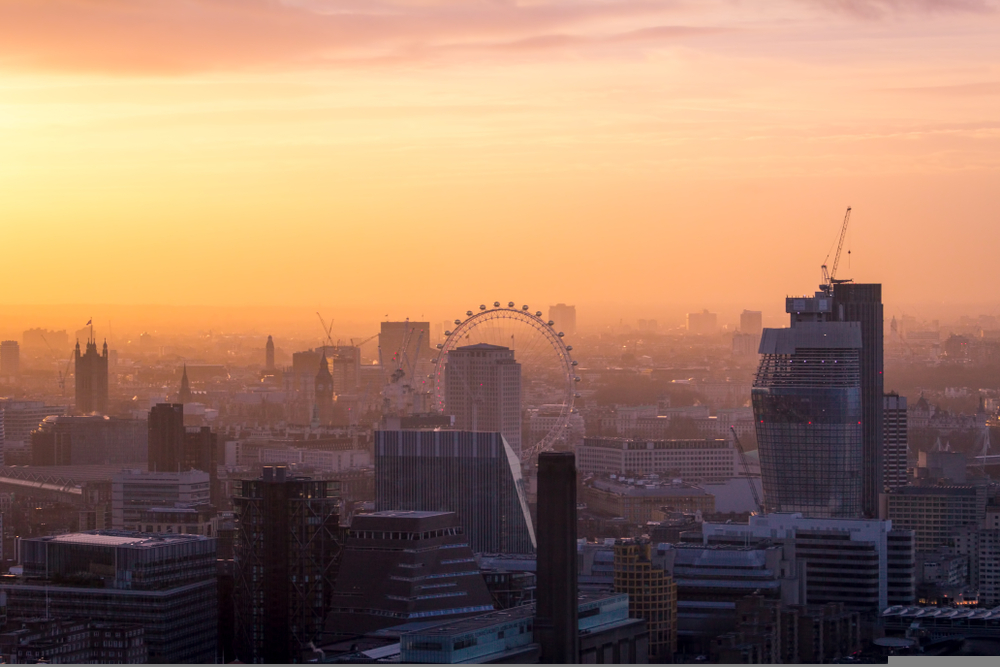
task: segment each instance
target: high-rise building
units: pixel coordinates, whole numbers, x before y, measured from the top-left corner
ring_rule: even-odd
[[[560,303],[549,307],[548,312],[548,319],[554,323],[554,327],[557,331],[561,331],[567,335],[572,337],[576,334],[577,326],[576,309],[575,305],[569,305]]]
[[[444,623],[475,614],[493,611],[493,600],[469,546],[468,538],[453,512],[379,512],[355,516],[345,542],[326,626],[327,632],[343,635],[366,634],[386,627],[431,620]]]
[[[267,339],[265,350],[265,369],[270,371],[275,369],[275,357],[274,359],[275,350],[274,343],[271,335],[269,335]]]
[[[88,414],[93,413],[106,414],[108,406],[108,347],[105,341],[102,354],[98,352],[96,341],[88,340],[86,346],[86,352],[82,355],[79,340],[77,342],[74,355],[75,363],[75,408],[77,414]]]
[[[119,531],[94,531],[23,539],[20,548],[23,576],[1,584],[0,589],[6,596],[8,618],[15,620],[46,618],[81,618],[104,623],[127,623],[142,625],[150,663],[215,663],[216,655],[218,613],[216,571],[216,539],[198,535],[148,535]]]
[[[521,366],[515,361],[515,351],[503,346],[482,343],[457,348],[448,352],[448,361],[445,371],[445,413],[455,417],[455,427],[461,430],[484,432],[499,431],[517,456],[521,456]]]
[[[338,483],[289,476],[284,466],[264,466],[262,478],[237,482],[233,499],[236,518],[236,538],[234,552],[235,653],[243,663],[285,664],[300,661],[303,652],[321,634],[334,587],[338,552],[339,512]]]
[[[417,361],[429,359],[432,355],[432,349],[430,343],[430,322],[412,322],[408,320],[400,322],[387,321],[381,323],[379,342],[383,363],[390,372],[402,363],[404,367]]]
[[[749,334],[753,336],[760,337],[762,333],[762,311],[755,311],[745,310],[741,313],[740,320],[740,331],[745,334]]]
[[[537,607],[535,630],[541,649],[541,662],[553,664],[575,663],[579,652],[577,570],[577,515],[576,490],[577,478],[574,454],[567,452],[542,452],[538,458],[538,519],[537,586],[536,591]]]
[[[172,404],[156,404],[149,412],[148,421],[148,470],[159,472],[179,472],[183,466],[183,455],[185,432],[183,420],[183,404],[178,403]]]
[[[689,333],[701,335],[713,335],[718,331],[717,313],[711,313],[706,309],[699,313],[687,313],[687,329]]]
[[[327,424],[332,421],[334,405],[333,399],[334,391],[334,381],[329,369],[329,364],[324,350],[318,366],[318,370],[314,382],[314,387],[315,403],[317,415],[321,423]]]
[[[9,340],[0,343],[0,377],[7,381],[12,381],[17,379],[20,374],[20,368],[19,345],[17,341]]]
[[[764,329],[760,350],[762,356],[751,393],[756,424],[765,506],[770,512],[800,512],[813,517],[858,518],[862,516],[862,483],[863,453],[860,367],[861,329],[856,322],[826,322],[822,316],[830,311],[829,298],[795,300],[791,329]],[[796,318],[804,313],[818,316],[812,321]]]
[[[906,486],[909,480],[907,475],[908,437],[908,424],[907,399],[894,393],[884,394],[883,405],[883,436],[884,440],[883,451],[883,459],[884,469],[883,478],[885,490],[890,491]]]
[[[880,284],[837,283],[833,287],[834,314],[836,321],[860,323],[862,342],[860,361],[863,444],[864,453],[862,510],[865,517],[872,518],[878,515],[880,493],[884,492],[883,435],[883,413],[884,379],[883,375],[884,323]]]
[[[145,420],[86,415],[82,416],[47,416],[31,434],[31,455],[32,465],[46,466],[65,465],[123,465],[147,463],[147,425]]]
[[[520,554],[535,552],[535,538],[518,458],[500,434],[442,430],[375,431],[375,490],[377,511],[418,511],[455,512],[465,529],[474,552]]]
[[[334,346],[331,362],[331,373],[333,377],[333,387],[336,394],[352,394],[358,391],[360,380],[360,371],[361,351],[358,346]]]
[[[627,593],[629,597],[629,617],[645,619],[649,636],[649,658],[669,661],[677,648],[677,585],[663,569],[654,565],[651,560],[651,544],[647,538],[617,540],[614,549],[614,588],[616,593]]]

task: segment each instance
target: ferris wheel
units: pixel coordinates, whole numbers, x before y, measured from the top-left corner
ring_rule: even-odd
[[[576,362],[571,357],[572,346],[564,344],[564,334],[556,330],[554,322],[543,320],[541,311],[531,312],[528,305],[516,306],[514,302],[508,302],[506,306],[497,301],[491,307],[480,305],[478,311],[466,311],[466,318],[454,320],[455,329],[445,332],[446,342],[437,345],[439,353],[436,359],[433,374],[434,407],[441,412],[445,410],[445,378],[449,352],[463,346],[485,343],[511,348],[522,370],[522,406],[544,410],[543,429],[534,431],[536,437],[522,443],[521,462],[528,462],[540,452],[551,450],[556,442],[566,434],[577,396],[575,384],[581,380],[575,373]]]

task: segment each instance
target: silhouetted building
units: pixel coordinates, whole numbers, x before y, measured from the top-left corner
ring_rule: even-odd
[[[38,328],[34,328],[23,331],[22,340],[25,348],[55,349],[61,355],[64,351],[69,349],[70,345],[70,340],[66,330],[55,331]]]
[[[407,320],[402,322],[385,321],[381,323],[379,338],[379,345],[382,355],[382,362],[389,373],[402,364],[404,368],[420,359],[429,359],[432,355],[430,343],[430,327],[429,322],[412,322]]]
[[[716,333],[718,328],[716,313],[710,313],[707,309],[700,313],[687,313],[687,329],[689,333],[701,335],[712,335]]]
[[[546,663],[567,664],[576,662],[579,653],[577,583],[577,555],[576,476],[575,455],[567,452],[543,452],[538,455],[538,496],[537,607],[535,626],[536,637],[541,649],[541,660]]]
[[[275,349],[273,340],[270,334],[267,339],[265,350],[265,370],[275,370]]]
[[[884,394],[883,405],[883,417],[884,421],[883,432],[884,443],[883,448],[883,458],[884,468],[883,479],[885,490],[890,491],[906,486],[909,482],[908,475],[908,426],[907,399],[894,393]]]
[[[755,311],[745,310],[741,313],[740,320],[740,332],[751,335],[759,338],[762,333],[762,311]]]
[[[88,414],[93,413],[106,414],[108,405],[108,350],[106,341],[103,346],[103,352],[99,353],[95,341],[87,340],[86,351],[83,355],[78,340],[74,352],[75,365],[75,409],[78,414]]]
[[[576,309],[575,305],[569,305],[560,303],[553,306],[549,306],[548,315],[548,319],[554,323],[553,325],[556,330],[562,332],[571,337],[575,335],[577,328],[577,324]]]
[[[47,618],[82,618],[101,623],[142,625],[150,663],[210,663],[215,661],[217,638],[216,570],[216,540],[194,535],[148,535],[117,531],[94,531],[21,540],[21,560],[24,570],[23,577],[0,586],[7,599],[7,616],[13,620]]]
[[[499,433],[473,433],[461,431],[375,431],[375,482],[377,511],[414,511],[455,512],[467,533],[472,550],[477,553],[534,553],[535,539],[518,459]]]
[[[8,381],[14,381],[20,376],[20,368],[19,345],[17,341],[10,340],[0,343],[0,376]]]
[[[31,433],[31,449],[32,465],[45,466],[70,465],[124,465],[145,463],[147,459],[147,426],[144,420],[89,415],[85,416],[46,416],[36,430]]]
[[[359,347],[338,345],[333,348],[333,355],[331,359],[331,374],[333,378],[333,384],[334,392],[338,394],[352,394],[358,390],[360,379],[361,351]]]
[[[334,385],[333,378],[330,372],[327,358],[324,350],[320,361],[318,365],[318,371],[315,377],[314,386],[315,403],[317,415],[321,423],[325,424],[329,424],[333,418],[334,404],[333,400],[334,390]]]
[[[234,550],[235,651],[238,659],[246,663],[286,664],[300,661],[302,653],[321,633],[333,590],[338,552],[339,511],[338,482],[288,477],[286,468],[265,466],[262,477],[256,480],[243,480],[236,483],[233,500],[236,517],[236,540]]]
[[[204,471],[166,472],[123,471],[114,475],[112,479],[112,528],[144,532],[155,532],[145,530],[147,523],[143,521],[143,512],[156,508],[196,508],[210,503],[210,476]]]
[[[491,595],[477,565],[464,530],[453,512],[379,512],[354,516],[345,544],[326,626],[328,632],[339,634],[364,634],[383,628],[407,623],[433,620],[441,623],[494,609]]]
[[[132,623],[104,623],[88,620],[71,620],[48,618],[38,618],[11,624],[0,636],[0,654],[7,664],[144,664],[148,662],[148,651],[145,643],[143,626]]]
[[[0,398],[0,410],[3,414],[3,454],[6,465],[31,465],[31,432],[38,429],[42,421],[49,416],[59,416],[65,414],[66,410],[65,406],[48,406],[42,401],[28,401],[9,398]]]
[[[445,370],[445,413],[454,416],[456,428],[469,431],[496,431],[501,433],[516,455],[521,457],[521,365],[515,361],[515,351],[501,346],[481,343],[474,345],[459,347],[448,352],[448,358]]]
[[[192,396],[187,372],[186,363],[183,368],[183,369],[180,387],[178,395],[178,401],[181,405],[192,402]]]
[[[828,297],[789,300],[793,326],[788,329],[764,329],[760,348],[761,359],[751,394],[756,425],[765,506],[769,512],[798,512],[817,517],[858,518],[862,516],[862,477],[863,457],[860,367],[861,330],[857,323],[824,321],[832,305]],[[807,315],[819,318],[810,321],[803,318]]]
[[[183,404],[178,403],[172,404],[163,403],[153,406],[150,410],[148,417],[148,467],[149,471],[168,472],[180,472],[183,467],[183,454],[185,434],[186,433],[183,420]]]

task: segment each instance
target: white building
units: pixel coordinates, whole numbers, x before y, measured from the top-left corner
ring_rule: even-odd
[[[710,439],[684,439],[650,440],[595,437],[584,439],[583,445],[577,449],[577,464],[580,472],[601,475],[641,476],[651,474],[680,478],[686,481],[724,481],[735,477],[739,468],[738,453],[731,439],[716,438]]]
[[[445,375],[445,413],[455,417],[454,428],[465,431],[486,432],[500,432],[517,457],[521,456],[521,365],[515,361],[515,351],[505,347],[482,343],[457,348],[449,352]]]
[[[368,451],[360,450],[351,450],[329,451],[293,448],[263,448],[258,451],[260,463],[264,465],[284,464],[310,467],[325,471],[336,472],[365,467],[371,467],[371,456]]]
[[[210,503],[210,477],[208,472],[194,471],[176,473],[162,472],[144,472],[136,470],[129,470],[116,474],[112,479],[112,529],[141,530],[138,522],[143,511],[155,508],[189,508]]]

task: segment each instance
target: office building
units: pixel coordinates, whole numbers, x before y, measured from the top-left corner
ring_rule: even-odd
[[[762,356],[751,392],[757,435],[765,507],[772,512],[801,512],[807,516],[839,518],[858,518],[862,517],[863,467],[863,441],[860,370],[861,328],[857,323],[822,321],[831,307],[829,298],[794,299],[791,329],[764,329],[760,350]],[[816,317],[815,321],[804,320],[804,314]]]
[[[456,428],[467,431],[486,432],[500,432],[517,457],[521,456],[521,365],[515,361],[515,351],[505,347],[482,343],[474,345],[459,347],[449,352],[445,375],[445,413],[454,416]]]
[[[21,541],[23,576],[0,586],[7,599],[7,616],[13,620],[44,618],[81,618],[102,623],[141,625],[151,663],[207,663],[215,661],[217,638],[216,566],[216,539],[193,535],[145,535],[120,531],[95,531],[26,539]]]
[[[577,479],[574,454],[565,452],[542,452],[538,458],[538,536],[535,634],[541,649],[541,661],[552,664],[574,663],[579,653],[578,604],[576,554],[577,550],[576,537],[577,512],[576,493]]]
[[[334,393],[334,382],[326,355],[325,349],[322,354],[314,381],[315,411],[315,416],[321,424],[329,424],[333,418],[334,403],[333,399]]]
[[[146,463],[147,457],[147,426],[145,420],[125,419],[95,415],[81,416],[46,416],[31,435],[31,449],[32,465],[46,466],[65,465],[125,465]]]
[[[860,366],[863,442],[863,488],[862,511],[865,518],[875,518],[879,513],[879,494],[884,491],[883,434],[883,406],[884,386],[883,367],[884,323],[880,284],[836,283],[833,287],[834,314],[837,321],[846,323],[855,322],[860,325],[862,342],[859,361]]]
[[[475,553],[534,553],[536,542],[518,459],[499,433],[475,433],[460,431],[411,431],[375,431],[375,511],[414,511],[455,512],[468,537]]]
[[[742,333],[754,336],[759,339],[762,333],[762,311],[755,311],[745,310],[741,313],[739,330]]]
[[[47,618],[22,621],[17,629],[8,629],[0,635],[0,655],[6,664],[142,664],[148,663],[148,650],[145,643],[143,626],[133,623],[103,623],[90,620],[70,620]]]
[[[31,401],[8,398],[0,398],[0,410],[3,414],[4,437],[3,450],[5,465],[31,465],[31,432],[36,430],[46,417],[66,414],[65,406],[48,406],[42,401]]]
[[[643,479],[636,480],[595,478],[584,483],[581,489],[581,499],[591,511],[609,517],[621,517],[631,524],[644,524],[657,519],[664,507],[677,512],[696,513],[715,513],[715,497],[698,486],[670,481]]]
[[[891,491],[904,487],[908,484],[908,424],[907,399],[894,393],[884,394],[883,405],[883,436],[884,440],[883,449],[883,481],[886,491]]]
[[[336,634],[360,635],[383,628],[411,622],[439,621],[443,623],[470,615],[493,611],[492,598],[477,565],[464,530],[453,512],[404,512],[379,512],[355,516],[345,543],[326,623],[327,631]]]
[[[265,370],[270,371],[275,370],[275,346],[271,335],[268,335],[265,350]]]
[[[628,594],[630,618],[645,618],[649,641],[649,659],[654,660],[670,660],[677,647],[677,585],[663,569],[654,565],[651,559],[651,545],[647,539],[616,540],[614,548],[614,592]]]
[[[85,415],[93,413],[106,414],[108,407],[108,349],[106,341],[100,354],[95,340],[87,340],[85,353],[81,354],[81,348],[78,340],[74,351],[75,371],[75,413]]]
[[[687,313],[687,331],[692,334],[701,335],[713,335],[718,331],[717,317],[717,313],[710,313],[707,309],[700,313]]]
[[[891,521],[895,527],[914,531],[916,551],[933,551],[951,544],[953,530],[963,526],[980,526],[986,516],[987,490],[985,486],[908,486],[882,495],[882,508],[881,517]]]
[[[565,335],[573,337],[576,333],[577,329],[576,306],[560,303],[553,306],[549,306],[548,313],[548,319],[554,323],[553,326],[557,331],[562,331]]]
[[[0,342],[0,378],[7,382],[14,382],[20,377],[20,366],[19,345],[17,341],[10,340]]]
[[[33,328],[24,331],[22,335],[22,340],[25,348],[30,348],[46,350],[57,349],[59,356],[70,349],[70,340],[66,330],[48,330],[40,328]]]
[[[420,360],[430,359],[432,355],[432,349],[430,343],[430,327],[429,322],[414,322],[407,321],[389,321],[381,322],[379,337],[379,345],[382,356],[382,362],[390,372],[401,366],[405,369]]]
[[[732,438],[659,439],[605,437],[587,437],[577,451],[580,472],[602,476],[614,475],[626,477],[640,477],[653,474],[696,482],[723,482],[738,475],[737,452]]]
[[[112,528],[143,532],[151,522],[143,519],[143,512],[156,508],[196,508],[210,504],[211,497],[210,475],[202,471],[174,472],[146,472],[134,470],[127,470],[114,475],[112,479]]]
[[[233,502],[236,519],[234,558],[235,651],[238,659],[245,663],[285,664],[299,661],[303,652],[321,633],[333,591],[338,553],[339,511],[339,483],[290,477],[283,466],[266,466],[260,479],[238,481],[235,486]]]
[[[183,465],[183,454],[185,431],[183,416],[184,412],[182,403],[167,404],[154,405],[150,410],[148,417],[148,467],[150,471],[169,472],[175,472],[180,471]]]

